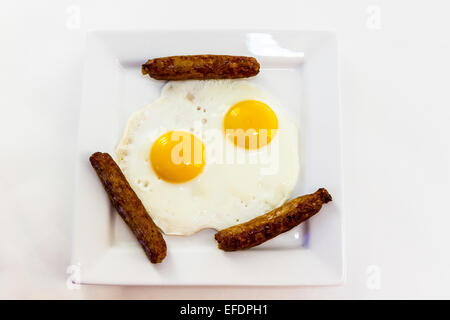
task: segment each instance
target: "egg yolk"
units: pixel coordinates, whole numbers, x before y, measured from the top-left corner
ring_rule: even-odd
[[[225,134],[236,146],[247,149],[257,149],[269,144],[275,135],[278,128],[278,120],[273,110],[265,103],[255,100],[246,100],[237,103],[229,109],[224,118],[224,126]]]
[[[150,160],[152,168],[159,178],[172,183],[180,183],[188,181],[199,175],[202,171],[205,165],[205,161],[204,156],[205,152],[205,148],[201,140],[192,134],[187,132],[179,131],[171,131],[162,135],[154,142],[150,151]]]

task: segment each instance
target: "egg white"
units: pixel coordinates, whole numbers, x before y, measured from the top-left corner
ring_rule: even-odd
[[[116,150],[116,159],[126,178],[159,228],[166,234],[189,235],[205,228],[213,228],[219,230],[254,218],[284,203],[289,197],[298,180],[299,170],[299,155],[298,128],[286,115],[275,100],[256,86],[245,80],[169,81],[162,89],[161,96],[149,105],[134,113],[129,119],[123,136]],[[171,130],[179,130],[193,133],[201,139],[206,148],[206,164],[202,173],[192,180],[177,184],[169,183],[157,177],[149,162],[149,155],[152,145],[159,136]],[[223,118],[229,108],[237,102],[250,99],[261,101],[270,106],[277,116],[279,129],[276,135],[268,146],[250,151],[237,147],[225,137],[223,130]]]

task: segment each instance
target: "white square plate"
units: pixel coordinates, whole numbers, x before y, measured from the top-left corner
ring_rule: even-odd
[[[212,32],[138,31],[98,31],[89,33],[84,76],[82,102],[80,118],[74,222],[74,235],[72,263],[80,266],[81,283],[96,284],[157,285],[329,285],[341,283],[343,278],[343,224],[340,125],[337,79],[337,58],[336,39],[334,33],[310,31],[216,31]],[[130,114],[156,99],[164,82],[141,76],[140,65],[149,58],[163,56],[206,53],[255,56],[261,64],[261,72],[250,80],[264,88],[279,100],[286,111],[298,124],[300,130],[301,174],[293,196],[314,192],[320,187],[326,187],[333,197],[333,201],[322,208],[321,212],[302,225],[258,247],[246,251],[227,253],[217,249],[213,230],[205,230],[193,236],[165,236],[169,252],[163,263],[154,265],[149,262],[136,240],[111,205],[87,158],[96,151],[109,152],[112,156]]]

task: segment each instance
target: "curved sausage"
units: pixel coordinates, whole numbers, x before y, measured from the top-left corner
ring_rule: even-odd
[[[132,231],[144,250],[149,260],[153,263],[159,263],[165,258],[167,250],[165,241],[161,233],[147,212],[140,200],[130,186],[122,172],[109,154],[97,152],[90,156],[91,165],[95,170],[103,185],[114,207]]]
[[[267,213],[249,221],[220,231],[215,234],[215,238],[218,243],[218,248],[227,251],[233,251],[251,248],[277,236],[278,235],[291,229],[315,214],[321,209],[322,205],[332,200],[331,196],[326,189],[321,188],[314,193],[298,197]]]

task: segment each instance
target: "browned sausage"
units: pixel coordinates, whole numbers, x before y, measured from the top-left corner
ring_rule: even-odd
[[[326,189],[321,188],[314,193],[298,197],[267,213],[249,221],[220,231],[215,234],[215,239],[217,240],[219,249],[226,251],[233,251],[251,248],[277,236],[278,235],[291,229],[312,216],[320,210],[323,204],[332,200],[331,196]]]
[[[160,80],[182,80],[195,79],[199,80],[206,79],[229,79],[244,78],[254,76],[259,73],[260,66],[256,59],[252,57],[221,55],[189,55],[187,56],[176,56],[157,58],[149,60],[142,66],[142,74],[149,74],[150,77]]]
[[[90,156],[91,164],[97,173],[113,205],[119,214],[133,232],[144,250],[149,260],[153,263],[159,263],[165,258],[167,250],[165,241],[161,233],[147,212],[140,200],[130,186],[122,172],[109,154],[97,152]]]

